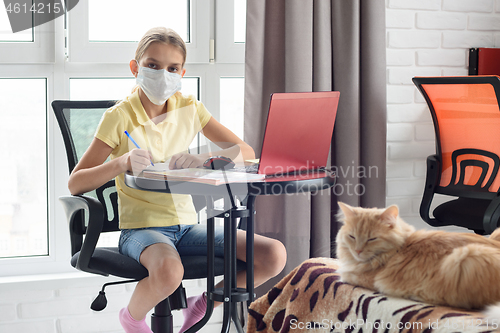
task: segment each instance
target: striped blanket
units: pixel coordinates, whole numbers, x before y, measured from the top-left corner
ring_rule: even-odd
[[[336,260],[328,258],[313,258],[302,263],[270,290],[267,294],[253,302],[249,308],[247,332],[279,333],[294,332],[335,333],[340,332],[386,333],[395,332],[401,333],[476,332],[500,332],[499,322],[486,320],[481,313],[454,308],[432,305],[404,299],[386,296],[380,293],[343,283],[336,271],[338,267]]]

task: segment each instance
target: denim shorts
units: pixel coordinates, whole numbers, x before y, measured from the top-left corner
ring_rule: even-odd
[[[164,227],[156,227],[133,229],[122,229],[119,241],[119,252],[134,259],[140,263],[140,254],[149,246],[158,243],[163,243],[171,245],[180,255],[207,256],[207,230],[206,225],[197,224],[193,225],[179,225]],[[223,227],[219,226],[215,226],[215,256],[220,257],[224,257],[224,234]]]

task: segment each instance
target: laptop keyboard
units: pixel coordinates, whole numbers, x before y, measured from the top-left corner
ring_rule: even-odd
[[[241,167],[236,167],[231,170],[233,171],[250,173],[257,173],[258,171],[259,166],[258,162],[253,164]]]
[[[319,168],[312,170],[307,170],[292,172],[275,174],[275,176],[291,175],[295,175],[306,174],[312,172],[325,172],[330,175],[335,174],[334,171],[328,168],[324,167],[319,167]],[[259,167],[259,163],[256,163],[251,165],[240,167],[236,167],[229,170],[239,172],[252,173],[256,174],[258,171]],[[274,175],[269,175],[266,177],[270,177]]]

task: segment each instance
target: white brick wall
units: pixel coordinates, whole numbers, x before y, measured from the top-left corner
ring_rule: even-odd
[[[427,156],[435,153],[434,130],[430,114],[423,99],[412,83],[411,77],[418,76],[468,75],[468,49],[472,47],[500,47],[500,0],[386,0],[387,54],[387,113],[388,117],[387,140],[388,149],[387,160],[387,204],[398,204],[403,218],[418,228],[429,228],[419,217],[419,206],[425,180],[425,163]],[[435,202],[444,201],[441,197]]]
[[[32,277],[28,277],[23,280],[12,278],[0,278],[0,332],[19,333],[90,333],[97,332],[114,333],[123,332],[118,320],[118,313],[120,309],[127,305],[135,285],[134,283],[130,284],[111,286],[106,289],[108,304],[102,312],[95,312],[90,309],[90,305],[104,283],[119,280],[115,278],[106,278],[74,271],[77,273]],[[188,296],[199,294],[205,289],[205,280],[183,281]],[[215,332],[220,331],[222,315],[222,308],[218,307],[203,332]],[[174,311],[174,330],[178,330],[183,323],[182,311]],[[146,321],[150,324],[150,314]]]

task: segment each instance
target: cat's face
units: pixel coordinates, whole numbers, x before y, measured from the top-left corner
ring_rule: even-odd
[[[390,251],[401,245],[405,241],[401,239],[401,229],[398,225],[398,210],[396,206],[392,206],[386,209],[375,209],[355,208],[342,203],[338,203],[343,213],[341,219],[344,223],[337,236],[337,254],[340,259],[352,259],[358,262],[367,262],[382,254]]]

